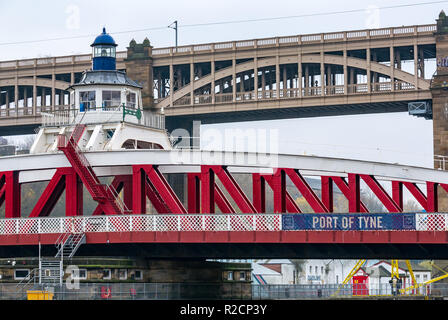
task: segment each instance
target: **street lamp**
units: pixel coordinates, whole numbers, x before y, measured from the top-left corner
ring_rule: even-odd
[[[175,21],[167,27],[173,29],[175,30],[175,43],[176,51],[177,53],[178,41],[178,22],[177,20]]]

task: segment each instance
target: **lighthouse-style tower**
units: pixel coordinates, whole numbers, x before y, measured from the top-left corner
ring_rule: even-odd
[[[116,49],[117,45],[114,40],[110,35],[106,33],[105,26],[102,33],[96,37],[95,41],[91,44],[92,50],[92,68],[94,71],[101,70],[116,70]]]
[[[68,137],[74,130],[76,126],[82,125],[86,128],[79,140],[78,146],[81,151],[94,151],[132,149],[172,149],[171,144],[165,130],[163,114],[155,113],[145,109],[142,103],[142,86],[128,77],[125,71],[116,70],[116,49],[117,45],[112,37],[103,28],[103,32],[97,36],[92,44],[92,69],[84,72],[79,82],[72,85],[67,89],[70,93],[70,110],[57,110],[47,113],[42,113],[42,126],[29,153],[58,152],[57,136],[63,134]]]

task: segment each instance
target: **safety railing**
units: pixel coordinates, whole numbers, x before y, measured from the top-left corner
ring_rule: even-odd
[[[0,219],[0,235],[29,234],[55,234],[102,232],[131,232],[135,231],[144,232],[169,231],[303,231],[307,230],[318,231],[418,231],[448,231],[448,213],[388,213],[386,214],[297,214],[215,214],[211,215],[203,214],[185,214],[179,215],[175,214],[165,215],[160,214],[148,215],[117,215],[78,217],[56,217]]]
[[[448,163],[447,165],[448,160],[448,156],[438,155],[434,155],[434,169],[442,170],[446,170],[448,167]]]

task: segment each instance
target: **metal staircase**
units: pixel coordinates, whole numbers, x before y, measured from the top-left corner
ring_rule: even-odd
[[[63,263],[61,259],[51,258],[45,257],[47,258],[41,258],[39,262],[39,285],[49,286],[62,285],[63,275]]]
[[[68,233],[66,234],[62,234],[55,244],[58,250],[57,255],[56,253],[55,258],[67,259],[71,259],[75,254],[79,247],[86,242],[86,238],[84,233]]]
[[[105,214],[122,214],[129,211],[113,186],[109,185],[101,184],[93,169],[79,147],[78,143],[86,128],[86,126],[82,124],[77,124],[69,138],[62,134],[58,135],[58,149],[63,151],[69,161],[87,188],[93,199],[101,204],[101,206]]]

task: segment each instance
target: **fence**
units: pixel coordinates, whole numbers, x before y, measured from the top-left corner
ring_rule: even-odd
[[[340,285],[336,284],[308,285],[253,285],[252,296],[253,300],[265,299],[269,300],[273,299],[329,299],[361,297],[372,297],[372,298],[384,296],[409,297],[416,297],[414,296],[439,298],[440,297],[448,297],[448,283],[435,283],[423,286],[422,287],[393,295],[390,283],[381,283],[376,284],[358,285],[354,284]]]
[[[170,300],[193,299],[210,300],[233,299],[244,300],[251,299],[252,295],[252,285],[248,282],[240,282],[238,283],[79,283],[79,289],[67,289],[65,284],[61,286],[47,287],[32,284],[20,287],[12,283],[0,284],[0,300],[17,300],[26,299],[27,290],[47,290],[54,293],[54,299],[59,300]]]
[[[244,282],[236,283],[81,283],[78,289],[68,290],[65,285],[47,288],[30,285],[19,287],[14,283],[0,284],[0,300],[17,300],[26,299],[26,290],[46,289],[53,292],[55,300],[183,300],[187,299],[210,300],[275,300],[298,299],[329,299],[352,298],[378,298],[382,296],[392,296],[391,285],[384,283],[357,287],[351,284],[341,286],[337,284],[291,285],[261,285]],[[414,298],[418,297],[439,298],[448,297],[448,283],[433,283],[412,291],[396,295],[396,297]]]

